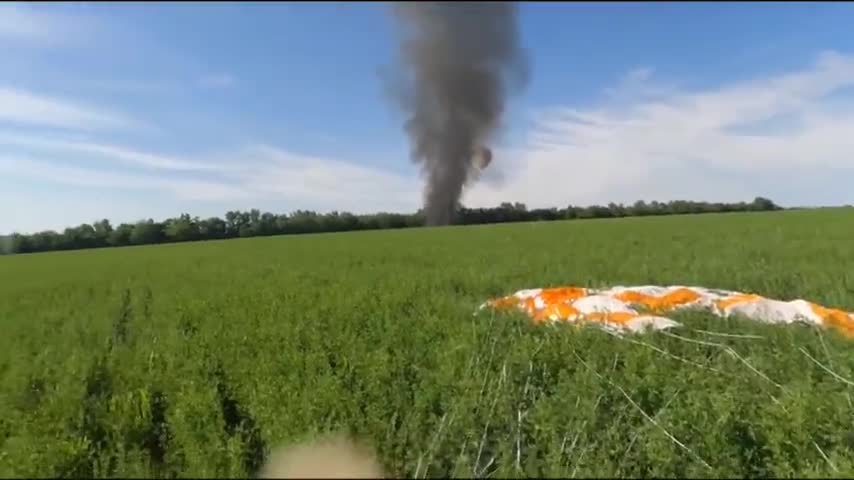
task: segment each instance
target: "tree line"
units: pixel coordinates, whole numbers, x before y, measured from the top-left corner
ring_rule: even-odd
[[[54,231],[46,231],[30,234],[14,234],[0,238],[0,253],[9,254],[124,246],[262,236],[406,228],[423,226],[424,218],[422,211],[411,214],[382,213],[359,215],[343,212],[320,213],[301,210],[288,214],[278,215],[253,209],[247,212],[228,211],[223,219],[216,217],[202,219],[185,214],[159,222],[149,219],[133,223],[123,223],[115,227],[106,219],[65,229],[62,233]],[[529,209],[522,203],[504,203],[494,208],[467,208],[460,206],[455,224],[467,225],[533,221],[545,221],[643,216],[780,210],[781,208],[769,199],[758,197],[751,202],[717,203],[685,201],[651,202],[638,201],[629,206],[614,203],[584,207],[570,206],[563,208]]]

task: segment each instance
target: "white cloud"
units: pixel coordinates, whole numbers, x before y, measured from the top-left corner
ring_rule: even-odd
[[[854,175],[854,112],[849,101],[847,108],[829,108],[826,97],[854,85],[854,56],[826,51],[809,68],[783,75],[766,77],[689,93],[652,83],[652,71],[636,71],[623,80],[631,95],[618,90],[613,97],[624,101],[588,109],[560,108],[540,115],[529,134],[527,144],[516,152],[496,152],[495,162],[503,162],[502,169],[513,174],[501,185],[474,185],[463,200],[468,206],[494,205],[504,200],[522,201],[531,206],[557,206],[643,199],[749,200],[752,196],[784,191],[793,198],[845,170]],[[782,133],[747,133],[738,130],[751,126],[758,127],[784,115],[796,118],[795,126]],[[657,93],[651,99],[648,91]]]
[[[51,23],[50,19],[43,16],[36,15],[32,10],[25,5],[11,3],[5,4],[0,4],[0,35],[5,37],[24,38],[42,38],[50,35],[51,27]]]
[[[13,42],[17,45],[50,46],[66,46],[87,41],[93,32],[98,29],[99,24],[93,17],[78,13],[73,14],[66,11],[59,11],[52,6],[33,3],[11,3],[0,3],[0,41]]]
[[[118,191],[162,191],[179,200],[227,202],[244,201],[257,203],[268,201],[282,202],[288,209],[343,210],[359,213],[382,211],[413,211],[419,207],[421,184],[417,179],[393,174],[377,169],[337,160],[299,155],[266,145],[255,145],[216,155],[204,155],[205,161],[189,164],[184,160],[117,147],[68,141],[56,141],[48,145],[64,158],[63,153],[81,149],[134,161],[143,166],[173,170],[192,170],[199,166],[211,167],[209,173],[216,179],[204,180],[168,172],[137,173],[80,167],[39,156],[0,152],[0,171],[6,176],[21,177],[43,182]],[[21,138],[0,136],[0,146],[7,141]],[[43,147],[46,143],[33,140],[32,145]],[[218,158],[229,158],[231,163],[226,165]]]
[[[120,93],[134,95],[159,95],[180,93],[182,90],[177,83],[164,81],[153,80],[149,81],[141,80],[101,79],[83,78],[81,79],[70,79],[65,83],[71,83],[82,88],[94,91]]]
[[[675,85],[659,81],[655,82],[650,81],[656,69],[649,67],[642,67],[633,69],[626,73],[616,86],[603,89],[607,99],[612,103],[616,103],[636,101],[645,98],[649,99],[654,98],[658,98],[673,94],[676,90]]]
[[[249,193],[236,187],[220,182],[173,178],[147,174],[114,172],[73,166],[60,165],[55,162],[35,159],[25,156],[0,155],[0,171],[5,176],[21,177],[48,183],[111,190],[161,191],[171,194],[178,199],[208,201],[212,200],[246,198]]]
[[[230,74],[221,73],[217,74],[207,75],[200,78],[198,82],[200,86],[207,88],[226,88],[234,86],[236,83],[236,79]]]
[[[240,200],[267,201],[282,201],[288,209],[341,210],[365,213],[379,211],[413,211],[419,207],[422,185],[417,178],[404,176],[340,160],[296,154],[273,146],[257,144],[218,153],[194,155],[191,159],[164,154],[145,152],[126,147],[70,138],[51,138],[0,131],[0,171],[41,181],[78,186],[125,190],[162,190],[177,198],[227,202]],[[72,166],[69,161],[80,157],[80,153],[93,154],[105,162],[100,168]],[[112,170],[128,166],[150,170],[145,173]],[[199,181],[194,177],[202,173],[216,180]],[[93,158],[86,155],[87,163],[91,165]]]
[[[126,147],[84,140],[65,139],[5,132],[0,131],[0,147],[7,146],[16,147],[16,153],[25,150],[41,152],[48,151],[66,154],[80,153],[93,154],[106,160],[127,165],[156,169],[180,171],[215,171],[239,169],[240,165],[228,164],[219,164],[182,158],[170,155],[148,153]]]
[[[195,170],[199,171],[208,170],[215,170],[222,167],[214,165],[162,155],[152,154],[116,146],[93,143],[73,142],[65,142],[64,146],[69,149],[92,153],[120,160],[131,163],[154,168],[173,170]]]
[[[138,127],[139,124],[126,115],[63,99],[40,95],[24,90],[4,87],[0,86],[0,124],[4,124],[51,127],[84,131]]]
[[[414,211],[420,202],[422,185],[418,179],[387,172],[383,170],[338,160],[294,154],[281,149],[265,145],[256,145],[246,148],[238,157],[244,165],[255,165],[235,177],[248,190],[258,195],[286,197],[298,208],[321,210],[345,210],[356,213],[384,211]]]

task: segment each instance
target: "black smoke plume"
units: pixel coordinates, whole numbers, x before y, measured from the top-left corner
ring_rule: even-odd
[[[424,213],[428,225],[443,225],[451,223],[465,185],[477,169],[476,152],[493,140],[506,106],[505,102],[509,94],[522,89],[527,81],[527,59],[520,45],[517,22],[518,6],[513,2],[398,2],[391,8],[400,28],[400,64],[402,76],[395,77],[391,90],[407,117],[404,128],[410,139],[413,160],[421,165],[426,178]]]

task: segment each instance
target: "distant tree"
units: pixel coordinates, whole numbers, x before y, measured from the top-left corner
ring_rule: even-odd
[[[626,216],[626,208],[621,204],[617,204],[612,202],[608,204],[607,208],[611,217],[622,217]]]
[[[649,209],[645,201],[641,200],[637,200],[632,206],[629,210],[629,214],[635,216],[643,216],[648,215]]]
[[[62,249],[69,250],[87,248],[92,248],[95,243],[95,231],[91,224],[83,224],[77,227],[69,227],[65,229],[63,234]]]
[[[63,235],[53,231],[43,231],[30,235],[28,239],[28,251],[33,252],[51,251],[54,250],[68,249],[67,241]]]
[[[164,226],[163,232],[167,240],[171,241],[180,242],[196,240],[200,237],[198,222],[185,213],[176,218],[168,219]]]
[[[277,216],[272,213],[266,212],[260,215],[257,231],[259,235],[265,236],[274,235],[276,232],[276,220]]]
[[[9,247],[10,253],[30,253],[29,243],[31,237],[16,233],[10,236]]]
[[[232,237],[238,236],[240,231],[244,224],[244,216],[241,212],[235,211],[228,211],[225,216],[226,216],[227,236]]]
[[[107,241],[108,245],[113,246],[125,246],[131,244],[131,236],[134,229],[134,225],[128,224],[121,224],[113,230],[108,236]]]
[[[93,224],[95,240],[96,246],[100,247],[107,246],[109,237],[113,230],[112,226],[108,219],[103,219]]]
[[[106,219],[65,229],[62,233],[46,231],[26,235],[16,234],[0,238],[0,253],[22,253],[113,246],[153,244],[169,241],[207,240],[266,235],[293,234],[416,227],[424,224],[425,218],[423,208],[412,214],[380,212],[375,214],[359,215],[335,211],[324,214],[305,210],[280,215],[253,209],[247,212],[227,211],[224,219],[213,217],[203,220],[185,213],[160,223],[150,219],[132,224],[121,224],[114,229]],[[523,203],[504,202],[493,208],[467,208],[459,203],[455,222],[461,224],[482,224],[527,221],[549,221],[565,219],[584,219],[655,215],[759,211],[777,210],[782,209],[767,198],[757,196],[752,202],[724,203],[695,202],[680,200],[665,202],[639,200],[630,206],[616,203],[583,207],[569,205],[564,208],[542,208],[530,209]]]
[[[781,208],[769,199],[762,197],[756,197],[752,203],[753,209],[761,211],[767,211],[778,210]]]
[[[221,219],[216,217],[212,217],[199,222],[199,234],[202,239],[219,239],[226,238],[227,232],[227,223]]]
[[[152,244],[161,242],[164,238],[162,224],[154,222],[153,220],[149,219],[150,220],[141,221],[135,224],[129,238],[131,244],[136,245]]]
[[[289,216],[289,222],[293,233],[315,233],[320,231],[320,226],[317,213],[313,211],[308,211],[298,210]]]

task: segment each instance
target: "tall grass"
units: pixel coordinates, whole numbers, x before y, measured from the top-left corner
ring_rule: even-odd
[[[619,338],[589,326],[535,326],[518,314],[472,313],[483,299],[528,287],[570,285],[688,284],[750,291],[781,299],[802,298],[854,311],[854,280],[849,272],[854,253],[854,216],[850,209],[561,222],[267,238],[58,253],[0,259],[0,476],[197,477],[256,475],[273,447],[330,432],[347,432],[371,445],[390,474],[411,477],[468,476],[668,476],[715,477],[771,476],[848,477],[854,474],[854,340],[805,326],[779,327],[688,312],[676,316],[685,328]]]

